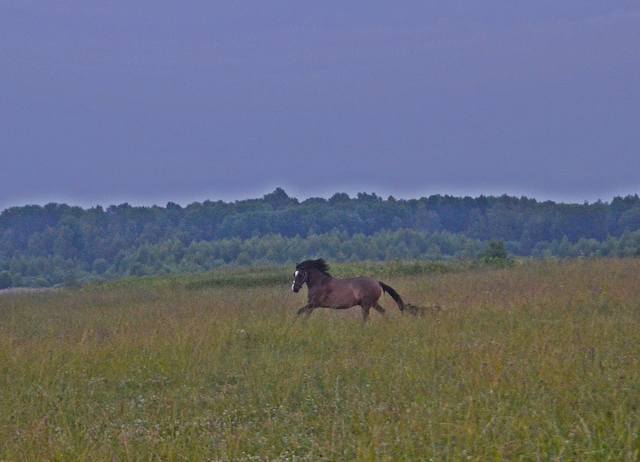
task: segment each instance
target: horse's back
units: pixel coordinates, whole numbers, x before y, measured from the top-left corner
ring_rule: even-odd
[[[368,304],[375,304],[382,294],[382,289],[379,283],[376,279],[369,277],[356,277],[343,280],[350,285],[354,293],[355,298],[360,302]]]
[[[342,278],[332,278],[324,284],[310,288],[309,297],[309,301],[316,306],[331,307],[331,308],[342,309],[358,305],[371,307],[374,306],[382,295],[382,289],[378,281],[369,277]]]

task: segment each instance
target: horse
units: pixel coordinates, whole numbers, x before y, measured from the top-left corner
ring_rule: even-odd
[[[332,277],[329,271],[329,265],[322,259],[306,260],[296,265],[292,287],[292,292],[297,293],[306,282],[308,290],[308,303],[297,311],[297,315],[305,314],[307,318],[316,308],[346,309],[356,306],[361,306],[364,323],[368,320],[370,308],[373,308],[384,316],[386,311],[378,302],[383,293],[388,293],[396,303],[402,313],[405,309],[405,303],[399,294],[389,285],[370,277],[361,277],[342,279]]]

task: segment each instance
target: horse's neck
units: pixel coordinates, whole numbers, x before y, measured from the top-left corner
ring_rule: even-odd
[[[317,287],[323,284],[332,279],[332,277],[319,271],[313,270],[315,271],[310,272],[310,276],[307,282],[309,288]]]

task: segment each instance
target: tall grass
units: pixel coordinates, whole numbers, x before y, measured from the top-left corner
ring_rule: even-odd
[[[291,325],[296,308],[304,304],[304,295],[289,293],[289,279],[280,284],[204,284],[205,278],[133,281],[46,294],[3,296],[0,300],[0,460],[504,460],[639,460],[640,444],[640,260],[600,260],[563,263],[532,263],[505,270],[480,269],[452,272],[379,272],[409,301],[421,304],[439,303],[444,311],[421,318],[399,316],[391,299],[382,301],[390,315],[386,320],[374,313],[368,326],[361,325],[358,309],[340,312],[316,310],[309,321]]]

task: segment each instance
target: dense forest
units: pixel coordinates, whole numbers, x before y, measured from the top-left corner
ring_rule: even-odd
[[[298,201],[279,188],[262,198],[232,202],[214,201],[196,202],[184,207],[174,203],[165,206],[137,207],[126,204],[86,209],[60,204],[8,208],[0,214],[0,286],[44,286],[133,275],[204,271],[223,265],[289,263],[317,255],[336,261],[357,260],[478,258],[489,241],[504,241],[508,252],[519,257],[640,256],[640,199],[637,195],[615,198],[610,202],[568,204],[505,196],[458,197],[438,195],[417,199],[403,200],[362,193],[354,197],[339,192],[328,199],[314,198]]]

